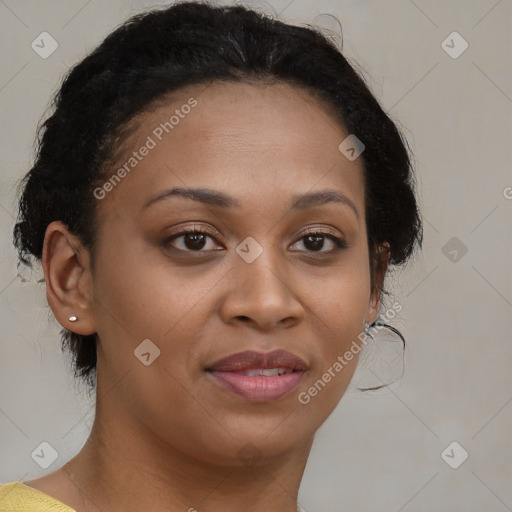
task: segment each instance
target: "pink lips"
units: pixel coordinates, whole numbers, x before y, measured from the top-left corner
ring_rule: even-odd
[[[231,355],[216,362],[207,369],[208,373],[224,388],[247,400],[255,402],[265,402],[275,400],[287,394],[296,387],[307,369],[307,364],[301,359],[287,351],[281,350],[275,350],[265,354],[253,351],[247,351]]]

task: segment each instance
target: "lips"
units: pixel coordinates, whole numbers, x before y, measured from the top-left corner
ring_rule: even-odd
[[[285,350],[275,350],[268,353],[261,353],[253,351],[247,351],[231,355],[215,362],[206,370],[221,387],[247,400],[255,402],[263,402],[275,400],[284,396],[297,386],[308,368],[304,360]]]
[[[284,350],[275,350],[266,354],[253,351],[247,351],[231,355],[216,362],[207,369],[213,371],[235,372],[253,369],[261,369],[284,368],[293,371],[302,371],[307,369],[307,365],[303,360],[291,353]]]

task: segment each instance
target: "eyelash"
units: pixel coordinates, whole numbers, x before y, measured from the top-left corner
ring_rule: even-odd
[[[331,255],[343,249],[348,248],[348,244],[342,239],[328,232],[322,231],[318,229],[312,229],[305,232],[297,241],[299,241],[309,236],[320,236],[328,239],[332,241],[336,247],[332,250],[328,251],[296,251],[299,252],[312,252],[316,254],[324,254]],[[218,243],[216,236],[204,228],[199,229],[197,228],[183,228],[162,242],[165,247],[171,246],[171,243],[182,236],[198,234],[206,235],[214,240]],[[212,251],[205,251],[199,250],[197,251],[180,249],[172,248],[185,253],[193,253],[201,255]]]

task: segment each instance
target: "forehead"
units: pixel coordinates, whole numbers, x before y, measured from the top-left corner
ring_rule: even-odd
[[[349,134],[327,105],[304,90],[284,83],[267,84],[259,83],[214,83],[187,87],[160,99],[151,109],[136,118],[129,138],[105,171],[106,180],[123,169],[121,181],[116,179],[109,192],[107,201],[101,201],[101,208],[122,208],[127,205],[133,210],[141,207],[151,196],[165,188],[176,186],[205,187],[225,191],[244,198],[255,205],[314,190],[334,187],[350,196],[363,209],[364,188],[361,158],[351,162],[339,150],[339,145]]]

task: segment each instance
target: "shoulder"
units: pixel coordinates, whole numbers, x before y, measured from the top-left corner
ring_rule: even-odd
[[[39,490],[33,488],[26,485],[21,482],[10,482],[0,486],[0,512],[75,512],[73,509]]]

